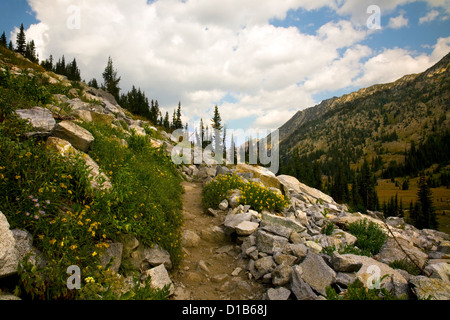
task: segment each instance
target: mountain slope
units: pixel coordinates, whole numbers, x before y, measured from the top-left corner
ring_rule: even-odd
[[[280,149],[282,161],[287,159],[295,151],[302,156],[310,156],[314,153],[311,160],[330,160],[334,149],[342,150],[341,154],[353,164],[360,163],[364,157],[372,158],[376,156],[381,156],[385,164],[394,161],[401,162],[404,158],[404,151],[409,149],[412,141],[419,143],[431,135],[442,133],[450,128],[449,108],[450,104],[450,53],[436,65],[421,74],[407,75],[392,83],[377,85],[337,98],[326,100],[315,107],[300,111],[296,115],[280,128]]]

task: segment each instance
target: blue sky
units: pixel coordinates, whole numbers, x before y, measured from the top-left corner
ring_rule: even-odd
[[[15,42],[14,28],[23,22],[29,39],[35,40],[40,58],[66,56],[66,60],[76,57],[84,79],[100,78],[107,60],[111,56],[122,79],[121,86],[125,92],[135,85],[143,89],[151,99],[157,99],[161,107],[170,114],[181,100],[184,120],[192,125],[201,118],[210,119],[214,105],[218,103],[223,118],[229,128],[278,128],[299,110],[318,104],[321,100],[345,94],[374,84],[393,81],[406,74],[422,72],[438,61],[450,51],[450,2],[441,0],[374,0],[369,2],[358,0],[281,0],[271,1],[249,0],[186,0],[133,1],[119,0],[75,1],[60,0],[1,0],[0,21],[0,32],[4,31]],[[378,5],[381,13],[381,30],[369,30],[365,21],[371,16],[366,12],[369,4]],[[81,25],[77,28],[69,28],[67,21],[74,18],[70,5],[77,5],[79,16],[74,16]]]

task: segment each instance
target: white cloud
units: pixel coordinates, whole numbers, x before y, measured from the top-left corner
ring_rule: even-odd
[[[370,31],[354,23],[358,18],[365,23],[367,3],[358,0],[326,0],[312,1],[302,0],[266,1],[263,6],[260,0],[188,0],[159,0],[147,5],[147,0],[77,0],[28,0],[40,23],[30,27],[27,36],[35,39],[41,60],[52,54],[56,58],[65,55],[68,60],[76,57],[84,79],[89,80],[94,77],[100,80],[109,55],[122,78],[121,87],[128,91],[133,84],[141,88],[152,99],[158,99],[160,106],[171,115],[178,102],[182,103],[183,121],[191,123],[198,118],[208,119],[206,112],[216,104],[221,104],[222,118],[227,121],[250,117],[256,118],[254,125],[266,128],[275,128],[287,121],[294,111],[315,104],[313,96],[325,90],[338,90],[354,85],[369,85],[429,66],[432,59],[426,56],[414,57],[404,49],[386,50],[374,56],[371,49],[360,43],[368,37]],[[301,8],[311,10],[328,7],[343,15],[341,20],[327,23],[320,27],[315,35],[303,34],[296,28],[275,27],[268,22],[273,18],[283,19],[289,11]],[[81,28],[72,30],[67,27],[68,7],[75,3],[80,9]],[[383,10],[392,10],[412,0],[378,1]],[[444,41],[435,47],[436,56],[442,53],[448,44]],[[444,6],[438,0],[427,0],[437,6]],[[405,23],[398,18],[397,24]],[[366,63],[361,62],[370,57]]]
[[[440,14],[439,11],[435,10],[433,10],[429,12],[428,13],[426,16],[420,18],[419,20],[419,24],[422,24],[430,22],[436,19],[439,15]]]
[[[400,16],[390,18],[389,22],[388,27],[395,29],[400,29],[400,28],[408,26],[409,21],[407,17],[406,19],[403,14],[398,15]]]

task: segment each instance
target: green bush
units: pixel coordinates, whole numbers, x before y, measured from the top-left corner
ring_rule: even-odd
[[[416,276],[420,275],[422,272],[415,264],[408,260],[404,259],[405,260],[396,260],[390,263],[389,264],[390,267],[394,269],[401,269],[406,271],[410,274]]]
[[[203,188],[202,201],[202,205],[205,210],[209,208],[217,208],[221,201],[227,197],[228,192],[235,189],[239,189],[241,193],[238,203],[245,205],[250,205],[252,209],[261,212],[265,210],[274,211],[280,211],[289,205],[289,203],[284,196],[273,191],[263,186],[259,183],[251,181],[246,183],[243,179],[235,175],[220,175],[217,177]]]
[[[326,298],[329,300],[404,300],[407,298],[404,296],[399,298],[396,296],[390,293],[387,289],[383,288],[378,289],[374,288],[370,289],[365,288],[363,283],[357,278],[353,283],[349,285],[347,289],[343,295],[338,295],[333,287],[326,287]]]
[[[387,237],[382,228],[372,221],[368,222],[365,218],[364,220],[360,220],[350,224],[347,227],[348,232],[355,236],[357,238],[357,242],[355,244],[361,251],[363,255],[370,256],[376,255],[381,249],[387,238]]]
[[[212,181],[206,185],[204,187],[202,191],[202,206],[205,211],[209,208],[217,208],[221,201],[225,199],[229,191],[236,189],[241,189],[244,185],[244,181],[239,177],[235,175],[219,175]]]

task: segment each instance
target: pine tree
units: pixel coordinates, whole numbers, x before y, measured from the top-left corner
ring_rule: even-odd
[[[30,42],[26,44],[25,55],[24,54],[25,58],[26,58],[33,62],[37,62],[38,60],[38,59],[36,55],[36,50],[34,40],[31,40]]]
[[[438,224],[436,218],[436,214],[433,205],[432,193],[426,179],[425,173],[421,172],[419,179],[418,187],[419,189],[417,194],[418,200],[419,205],[420,203],[420,209],[416,213],[415,226],[420,229],[437,229]]]
[[[5,32],[3,32],[0,38],[0,45],[6,48],[8,44]]]
[[[212,123],[212,129],[214,129],[214,134],[213,132],[214,138],[214,151],[217,152],[220,150],[223,150],[222,137],[222,131],[223,127],[221,123],[222,120],[219,111],[217,104],[215,107],[214,114],[213,118],[211,119]]]
[[[69,80],[74,81],[81,81],[81,76],[80,71],[77,65],[75,57],[74,59],[66,68],[66,74]]]
[[[174,109],[173,120],[173,128],[174,130],[183,129],[183,126],[181,116],[182,118],[181,109],[181,102],[179,102],[178,107],[175,112],[175,110]]]
[[[21,24],[20,30],[18,34],[17,33],[16,44],[16,52],[17,52],[25,56],[26,50],[26,38],[23,24]]]
[[[170,129],[170,125],[169,114],[170,113],[166,112],[163,122],[163,124],[164,128],[168,130]]]
[[[117,72],[114,68],[112,59],[109,56],[107,66],[104,71],[102,75],[104,80],[103,87],[106,91],[113,95],[114,98],[118,101],[120,97],[120,90],[119,83],[121,79],[122,78],[117,76]]]
[[[98,89],[99,88],[97,80],[94,78],[88,82],[88,86]]]
[[[9,42],[8,48],[10,51],[14,51],[15,50],[13,44],[11,40]]]

